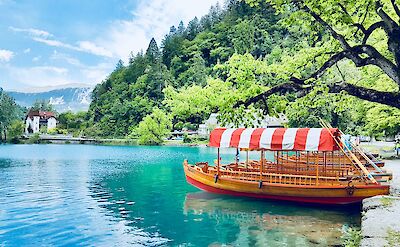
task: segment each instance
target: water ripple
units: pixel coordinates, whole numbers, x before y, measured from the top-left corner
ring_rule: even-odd
[[[0,149],[0,236],[0,246],[157,246],[169,245],[178,246],[230,245],[237,246],[261,245],[268,243],[287,245],[294,243],[299,246],[313,246],[315,242],[322,245],[339,244],[338,233],[343,225],[359,224],[359,213],[355,210],[337,210],[302,207],[278,203],[210,195],[202,193],[198,194],[196,189],[186,183],[181,164],[183,159],[213,161],[215,153],[211,149],[197,148],[152,147],[123,147],[76,145],[2,145]],[[222,159],[229,159],[230,151],[223,151]]]

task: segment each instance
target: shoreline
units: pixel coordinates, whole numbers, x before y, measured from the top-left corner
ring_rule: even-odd
[[[378,196],[364,199],[362,203],[361,236],[362,237],[360,246],[368,247],[377,246],[397,246],[400,242],[400,223],[398,219],[400,212],[400,159],[394,160],[389,160],[385,159],[385,167],[393,172],[393,179],[390,183],[391,186],[390,191],[390,195]]]
[[[140,146],[140,144],[137,144],[137,139],[123,138],[107,138],[85,137],[59,136],[43,135],[38,138],[35,142],[31,142],[32,137],[27,137],[25,136],[18,139],[18,143],[6,143],[13,144],[34,144],[32,143],[41,144],[85,144],[108,145],[115,145]],[[396,154],[394,148],[394,142],[374,141],[376,142],[361,142],[360,146],[367,151],[374,153],[379,154],[381,159],[389,160],[393,160],[400,159],[400,157],[396,157]],[[196,141],[188,143],[184,143],[183,140],[166,140],[158,146],[180,146],[191,147],[189,146],[198,147],[206,147],[209,141]]]
[[[23,144],[59,144],[64,145],[75,144],[88,145],[86,144],[99,145],[107,145],[130,146],[143,146],[139,144],[137,139],[123,138],[110,138],[82,137],[62,136],[42,135],[34,139],[34,136],[29,136],[31,137],[24,136],[18,139],[17,143],[9,142],[5,142],[5,144],[16,144],[14,145]],[[206,147],[209,141],[202,141],[186,143],[181,140],[165,140],[162,144],[153,146],[160,146],[193,147]]]

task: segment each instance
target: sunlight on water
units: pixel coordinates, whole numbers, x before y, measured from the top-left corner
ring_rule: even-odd
[[[359,225],[360,216],[358,207],[335,208],[317,207],[215,195],[203,192],[187,184],[182,169],[182,162],[184,158],[193,162],[206,160],[212,163],[215,158],[215,150],[207,148],[171,147],[129,147],[74,145],[1,145],[0,151],[0,246],[75,245],[94,245],[99,246],[122,245],[155,246],[219,246],[223,245],[240,246],[296,246],[335,245],[340,244],[341,228],[350,225]],[[223,150],[222,159],[226,161],[233,160],[234,150]]]

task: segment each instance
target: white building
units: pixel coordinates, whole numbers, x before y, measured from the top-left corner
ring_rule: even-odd
[[[279,112],[278,117],[276,117],[267,115],[262,118],[260,117],[255,117],[252,123],[252,126],[248,126],[248,127],[259,128],[261,128],[283,127],[288,121],[287,117],[283,114]],[[199,125],[198,134],[202,136],[208,136],[212,130],[218,127],[222,127],[218,121],[217,116],[218,118],[218,113],[212,113],[209,118],[204,123]],[[226,126],[223,126],[229,128],[234,127],[230,125]],[[242,125],[244,126],[238,126],[239,128],[243,128],[246,126]]]
[[[25,126],[25,134],[37,133],[40,131],[41,127],[46,127],[47,129],[48,130],[56,128],[57,124],[57,118],[56,120],[55,115],[53,112],[40,111],[33,111],[31,109],[26,117]]]

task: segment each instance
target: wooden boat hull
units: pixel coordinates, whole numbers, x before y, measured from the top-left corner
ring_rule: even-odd
[[[186,176],[187,182],[200,189],[208,192],[236,196],[240,196],[269,199],[308,203],[325,204],[335,205],[340,204],[344,204],[359,203],[365,198],[389,193],[389,185],[357,185],[352,192],[347,185],[339,186],[314,186],[298,185],[280,184],[264,183],[259,189],[259,182],[253,181],[246,181],[222,177],[216,180],[213,174],[205,173],[198,170],[189,165],[184,165],[184,171]]]

